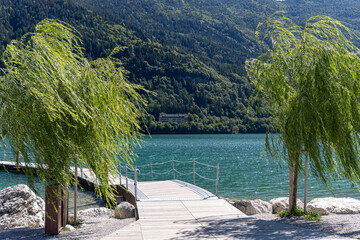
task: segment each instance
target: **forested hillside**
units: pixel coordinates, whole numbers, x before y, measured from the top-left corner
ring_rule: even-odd
[[[261,51],[255,40],[254,32],[258,23],[265,20],[268,16],[278,10],[288,10],[288,16],[300,24],[310,16],[323,14],[334,17],[356,31],[360,33],[360,1],[354,0],[337,1],[333,0],[288,0],[281,2],[269,0],[116,0],[0,0],[0,51],[2,52],[11,39],[15,39],[32,30],[36,23],[45,18],[57,18],[74,26],[82,35],[87,58],[106,57],[115,46],[126,46],[118,56],[129,71],[128,80],[144,85],[148,89],[154,91],[156,95],[143,94],[148,101],[148,115],[144,121],[151,133],[229,133],[266,132],[268,113],[256,113],[250,105],[248,114],[248,99],[253,89],[245,76],[244,65],[245,59],[259,55]],[[157,121],[160,112],[173,113],[189,113],[190,124],[164,124]]]
[[[196,106],[200,108],[201,115],[197,111],[193,111],[202,119],[206,118],[224,116],[226,118],[221,122],[227,122],[227,117],[235,121],[241,132],[265,131],[264,119],[252,114],[248,115],[243,111],[247,106],[247,99],[251,90],[244,73],[244,62],[247,58],[257,56],[261,53],[261,47],[256,44],[254,33],[258,23],[263,21],[276,11],[283,10],[287,11],[287,16],[297,24],[302,25],[309,17],[317,15],[327,15],[339,20],[356,32],[360,32],[360,0],[287,0],[283,1],[267,0],[125,0],[75,0],[80,4],[95,11],[104,13],[119,18],[136,26],[153,35],[164,45],[179,49],[194,56],[228,80],[229,88],[225,89],[223,85],[219,86],[224,90],[216,92],[207,88],[219,85],[211,80],[204,86],[200,82],[196,87],[203,86],[200,91],[191,92],[190,96],[195,100]],[[211,108],[214,97],[219,93],[225,94],[230,88],[230,94],[222,97],[227,104],[217,104],[222,101],[216,101],[215,108]],[[153,103],[163,111],[165,105],[156,98]],[[225,124],[227,126],[234,125],[233,123]],[[238,131],[235,126],[233,132]],[[207,125],[207,121],[202,122]],[[241,100],[240,104],[236,101]]]
[[[151,133],[213,133],[264,132],[266,128],[266,118],[259,118],[260,114],[254,112],[251,107],[247,114],[247,100],[252,91],[247,79],[236,71],[220,71],[215,64],[210,64],[203,59],[200,54],[196,54],[180,46],[176,47],[133,22],[129,23],[114,16],[105,16],[82,7],[71,0],[11,0],[0,0],[0,8],[1,48],[2,52],[9,40],[18,38],[27,32],[32,31],[36,23],[45,18],[56,18],[64,21],[74,26],[80,33],[84,41],[84,47],[89,58],[106,57],[116,45],[127,47],[118,56],[122,61],[126,69],[130,70],[129,80],[143,85],[157,94],[144,96],[148,99],[148,110],[149,114],[145,121]],[[189,113],[190,124],[165,124],[157,122],[159,112],[176,113]],[[206,45],[199,40],[199,45]],[[236,69],[235,64],[232,68]]]
[[[79,3],[93,10],[119,17],[127,22],[131,23],[151,33],[164,44],[179,47],[199,58],[202,61],[232,79],[232,74],[244,75],[244,62],[246,58],[260,54],[259,47],[254,40],[254,32],[258,23],[265,20],[269,15],[275,12],[279,8],[279,4],[273,0],[178,0],[75,0]]]

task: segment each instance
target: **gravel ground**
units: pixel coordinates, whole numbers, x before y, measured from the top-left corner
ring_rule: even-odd
[[[5,230],[0,230],[0,239],[23,240],[33,240],[56,239],[78,239],[97,240],[121,228],[136,220],[134,219],[116,219],[111,217],[105,216],[99,217],[87,217],[84,221],[81,227],[72,231],[61,231],[60,235],[52,236],[46,235],[44,232],[44,228],[17,228]]]
[[[46,235],[44,232],[44,228],[17,228],[5,230],[0,230],[0,239],[22,240],[24,239],[29,240],[62,239],[78,239],[97,240],[116,231],[125,226],[135,221],[135,219],[117,219],[107,216],[98,216],[94,217],[89,217],[83,218],[83,223],[80,228],[72,231],[62,231],[59,235],[53,236]],[[344,237],[356,238],[360,238],[360,214],[332,214],[323,216],[319,222],[300,220],[294,220],[280,219],[274,214],[259,214],[250,216],[259,219],[277,222],[284,224],[288,224],[312,230],[326,232],[326,233],[337,234]]]
[[[280,219],[274,214],[258,214],[250,216],[253,217],[264,220],[282,222],[280,223],[288,224],[317,231],[320,231],[333,234],[337,234],[344,237],[348,237],[358,239],[360,239],[360,214],[331,214],[323,216],[320,221],[316,222],[314,221],[296,220]]]

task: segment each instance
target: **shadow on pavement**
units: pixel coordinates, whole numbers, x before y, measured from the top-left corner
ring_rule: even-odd
[[[181,239],[206,239],[211,236],[217,239],[239,239],[268,240],[291,239],[346,239],[338,235],[334,235],[318,231],[315,231],[295,226],[277,221],[269,221],[252,218],[230,218],[221,216],[216,219],[212,219],[202,218],[198,221],[194,220],[188,221],[176,221],[180,224],[194,224],[197,222],[202,225],[193,231],[187,231],[179,232],[179,237],[172,238],[172,240]]]

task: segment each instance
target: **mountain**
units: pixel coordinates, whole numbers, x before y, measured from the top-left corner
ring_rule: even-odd
[[[120,18],[151,33],[164,44],[179,47],[199,58],[202,61],[228,77],[232,79],[232,74],[244,75],[244,62],[247,58],[260,54],[259,48],[254,38],[254,32],[258,23],[264,20],[279,8],[278,4],[272,0],[165,0],[75,0],[80,4],[95,11],[106,13]]]
[[[259,56],[262,48],[256,43],[254,34],[257,24],[263,21],[276,11],[283,10],[287,12],[287,16],[294,20],[295,24],[303,25],[305,20],[312,16],[319,15],[327,15],[339,20],[344,24],[359,34],[360,30],[360,0],[286,0],[282,1],[268,0],[75,0],[80,4],[85,7],[120,19],[142,29],[156,38],[161,44],[190,54],[223,77],[221,82],[210,79],[205,83],[199,81],[195,84],[196,90],[188,90],[189,96],[188,100],[194,99],[196,108],[190,109],[195,114],[194,119],[201,118],[197,122],[201,123],[205,128],[212,124],[217,128],[225,127],[222,131],[218,129],[214,132],[244,132],[262,132],[266,130],[266,113],[255,114],[250,105],[250,114],[246,114],[245,110],[248,105],[247,99],[253,90],[245,75],[244,64],[246,58]],[[185,112],[189,109],[179,109],[174,105],[169,108],[164,108],[166,104],[159,97],[151,103],[150,112],[155,113],[154,108],[167,112]],[[155,91],[160,93],[159,96],[164,96],[162,91],[155,87]],[[212,132],[211,127],[200,132]],[[359,41],[355,39],[356,43],[360,46]],[[175,75],[175,81],[180,79]],[[205,119],[214,119],[209,122]],[[171,93],[169,97],[176,96]],[[219,121],[224,123],[222,127]],[[159,130],[159,123],[156,128]],[[163,131],[168,132],[169,128]],[[197,129],[202,129],[200,125]]]
[[[0,0],[0,43],[2,52],[11,39],[17,39],[27,32],[34,30],[34,26],[44,18],[56,18],[73,25],[82,35],[86,56],[90,59],[107,56],[115,46],[126,46],[118,56],[122,61],[126,69],[130,72],[128,76],[130,81],[144,85],[147,89],[152,90],[156,95],[143,95],[148,101],[148,115],[144,121],[151,133],[210,133],[265,132],[267,124],[267,113],[262,115],[251,109],[247,114],[247,100],[252,91],[252,88],[241,70],[242,66],[237,59],[223,61],[211,60],[221,58],[222,40],[217,41],[218,57],[213,56],[202,48],[211,42],[203,43],[207,36],[199,37],[196,41],[200,47],[198,52],[192,51],[184,46],[175,44],[177,40],[170,35],[163,37],[132,22],[128,19],[119,19],[119,16],[108,16],[95,10],[90,10],[72,0]],[[157,121],[160,112],[173,113],[189,113],[190,124],[164,124]],[[239,53],[242,62],[250,53],[244,48]],[[246,36],[236,33],[233,37],[251,42]],[[217,32],[209,27],[209,36]],[[231,52],[230,45],[224,51]],[[190,35],[195,37],[196,30]],[[219,20],[213,20],[215,25]],[[176,35],[176,28],[172,33]],[[191,39],[187,37],[183,41]],[[234,42],[230,38],[229,42]]]
[[[0,53],[12,39],[17,39],[27,32],[34,30],[34,26],[44,18],[56,18],[73,25],[82,35],[86,56],[90,59],[107,56],[115,46],[125,46],[123,50],[118,56],[129,71],[128,79],[132,82],[142,84],[157,95],[143,95],[148,101],[148,114],[144,123],[151,133],[231,133],[266,132],[269,115],[266,111],[258,113],[247,103],[253,89],[245,74],[244,67],[245,59],[261,55],[261,47],[256,44],[254,33],[257,25],[277,10],[286,10],[296,24],[303,24],[304,20],[314,15],[329,15],[341,21],[356,32],[360,32],[360,1],[354,0],[337,1],[333,0],[287,0],[282,2],[270,0],[133,0],[0,0]],[[160,112],[173,113],[188,113],[190,124],[158,123],[158,117]]]

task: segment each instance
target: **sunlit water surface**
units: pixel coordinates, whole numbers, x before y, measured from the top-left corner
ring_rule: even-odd
[[[144,138],[145,142],[142,148],[134,151],[140,155],[134,165],[141,165],[151,163],[159,163],[168,161],[172,159],[179,161],[191,161],[194,157],[196,161],[210,165],[215,165],[219,162],[220,168],[219,195],[226,197],[237,199],[258,199],[269,200],[276,197],[287,196],[288,192],[288,169],[285,163],[282,168],[273,160],[260,155],[263,150],[265,141],[265,134],[240,134],[238,135],[158,135]],[[352,186],[350,182],[346,180],[339,180],[335,182],[331,188],[333,193],[320,183],[311,175],[308,182],[308,199],[319,197],[334,196],[335,193],[337,197],[352,197],[360,199],[360,194],[356,187]],[[191,174],[193,167],[192,163],[179,163],[175,162],[175,169],[182,173],[190,175],[181,175],[175,172],[176,178],[191,182],[193,181],[193,175]],[[154,174],[154,179],[172,179],[173,175],[172,168],[172,162],[162,165],[153,165],[153,172],[161,173],[170,170],[170,172],[164,175]],[[196,166],[197,173],[210,179],[216,179],[216,169],[204,167],[198,164]],[[206,180],[196,176],[196,184],[212,192],[215,192],[215,181]],[[150,170],[148,165],[144,167],[139,167],[140,171],[139,180],[150,180]],[[302,175],[299,180],[298,196],[302,199],[304,190],[304,178]]]
[[[276,197],[287,196],[288,192],[288,170],[286,164],[280,167],[273,160],[260,155],[264,147],[265,139],[265,134],[241,134],[237,135],[156,135],[144,138],[143,148],[136,148],[135,152],[138,156],[136,161],[133,165],[137,165],[139,169],[139,181],[145,181],[151,180],[150,169],[149,165],[141,166],[151,162],[153,166],[153,180],[173,179],[172,158],[175,160],[174,165],[175,169],[184,175],[175,172],[175,178],[193,183],[193,157],[198,162],[215,166],[219,163],[220,169],[219,180],[219,195],[235,199],[258,199],[269,200]],[[320,183],[311,175],[308,184],[308,199],[330,196],[345,197],[352,197],[360,199],[360,192],[346,180],[337,180],[331,188],[333,193]],[[196,164],[196,172],[200,175],[213,180],[209,180],[196,176],[196,184],[214,193],[215,189],[216,169]],[[0,189],[22,183],[26,184],[26,177],[22,175],[0,171]],[[80,192],[79,199],[81,208],[103,205],[102,201],[96,198],[93,192]],[[298,196],[302,199],[304,188],[304,179],[302,175],[299,180]],[[44,198],[44,190],[43,183],[39,181],[38,186],[40,195]],[[5,158],[12,160],[12,155],[10,151],[2,151]],[[128,171],[129,177],[134,177],[133,172]],[[157,165],[155,164],[166,162],[166,164]],[[73,203],[71,199],[70,208]],[[180,161],[185,163],[175,162]]]

